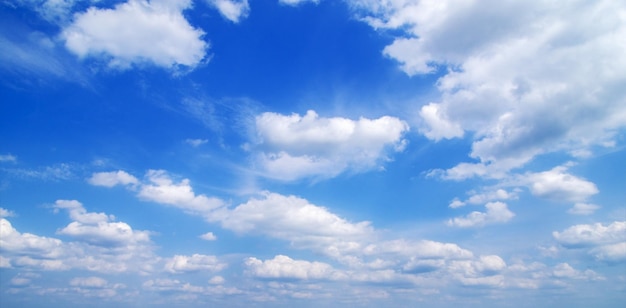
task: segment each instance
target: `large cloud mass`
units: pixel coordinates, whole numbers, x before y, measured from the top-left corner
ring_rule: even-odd
[[[440,101],[421,106],[422,134],[433,140],[458,137],[472,131],[474,140],[471,155],[490,169],[477,168],[483,175],[520,166],[542,153],[564,150],[577,156],[588,155],[592,145],[611,146],[617,130],[626,127],[626,88],[620,85],[626,84],[626,40],[625,6],[620,1],[571,1],[564,3],[549,1],[459,1],[455,0],[433,1],[382,1],[353,0],[352,4],[370,25],[377,28],[402,29],[407,35],[398,38],[384,50],[385,55],[398,61],[402,70],[410,75],[431,73],[446,65],[450,69],[438,82]]]

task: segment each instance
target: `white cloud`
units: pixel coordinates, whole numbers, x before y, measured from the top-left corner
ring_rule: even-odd
[[[93,288],[102,288],[106,286],[107,286],[108,282],[104,279],[99,277],[91,276],[93,277],[77,277],[70,280],[70,286],[80,287]]]
[[[279,3],[292,6],[296,6],[302,4],[302,3],[311,2],[316,4],[319,3],[319,0],[278,0],[279,2]]]
[[[209,141],[206,139],[186,139],[185,142],[193,147],[197,147],[201,145],[205,144]]]
[[[585,203],[576,203],[572,208],[568,210],[568,213],[575,215],[589,215],[593,214],[596,210],[600,208],[598,205]]]
[[[611,1],[577,2],[555,5],[552,1],[526,2],[505,1],[467,2],[451,0],[435,1],[384,1],[350,0],[361,18],[376,28],[398,29],[404,32],[383,53],[399,62],[401,68],[409,75],[424,74],[436,71],[445,72],[437,83],[441,96],[440,101],[422,106],[420,114],[424,124],[420,131],[433,140],[464,136],[463,132],[471,132],[474,139],[470,156],[479,160],[481,165],[497,164],[497,170],[488,170],[478,176],[490,175],[490,171],[506,171],[523,165],[538,155],[558,151],[589,154],[593,146],[609,146],[614,143],[616,132],[626,127],[626,88],[617,86],[626,80],[626,61],[622,55],[626,53],[626,43],[620,38],[626,36],[626,24],[622,21],[626,9],[623,3]]]
[[[311,279],[332,279],[334,275],[340,275],[328,264],[320,262],[312,262],[300,260],[295,260],[283,255],[276,255],[273,259],[263,261],[253,257],[247,259],[244,264],[248,267],[248,272],[257,277],[267,278],[300,279],[304,280]]]
[[[573,202],[582,201],[599,192],[595,184],[586,180],[574,176],[566,172],[567,168],[563,166],[560,166],[548,171],[536,173],[528,173],[520,177],[520,181],[528,186],[532,194],[536,196],[557,201],[569,201]]]
[[[490,202],[485,205],[486,212],[481,212],[475,211],[464,217],[458,217],[451,219],[446,223],[450,226],[463,227],[474,227],[483,226],[489,224],[506,222],[513,218],[516,215],[508,209],[506,204],[501,202]]]
[[[212,241],[217,240],[217,236],[215,236],[212,232],[208,232],[206,233],[201,235],[200,238],[208,241]]]
[[[321,241],[328,239],[342,239],[346,240],[368,236],[373,230],[368,222],[351,223],[321,207],[311,204],[307,200],[292,196],[285,196],[273,193],[265,193],[262,199],[251,199],[246,203],[242,204],[227,212],[218,212],[211,219],[220,221],[223,227],[240,233],[259,233],[296,242]]]
[[[132,184],[134,185],[138,183],[138,179],[124,171],[120,170],[119,171],[94,173],[88,180],[89,183],[93,185],[98,186],[112,187],[118,185],[127,185]]]
[[[9,217],[15,216],[15,213],[13,211],[2,208],[0,208],[0,218]]]
[[[43,237],[28,233],[20,233],[13,227],[9,221],[3,218],[0,218],[0,234],[3,234],[0,238],[0,251],[6,252],[18,255],[31,256],[36,256],[40,258],[54,258],[63,255],[64,249],[62,240],[47,237]],[[12,264],[11,263],[9,258],[8,264]],[[6,254],[4,257],[8,257]]]
[[[58,234],[66,235],[74,237],[91,244],[98,245],[128,246],[140,243],[147,243],[150,241],[149,236],[149,232],[133,230],[129,225],[123,222],[113,222],[114,218],[103,213],[91,213],[86,211],[80,202],[73,200],[57,200],[54,207],[56,209],[65,209],[69,211],[70,216],[74,221],[69,224],[64,228],[57,231]]]
[[[208,4],[216,8],[220,13],[223,17],[235,23],[237,23],[242,19],[247,17],[250,11],[248,0],[206,0]]]
[[[224,206],[224,202],[217,198],[208,197],[204,195],[196,195],[191,187],[189,179],[184,179],[177,183],[173,181],[169,174],[162,170],[149,170],[145,176],[148,183],[144,183],[140,185],[140,189],[138,195],[141,199],[152,201],[177,207],[194,214],[206,215],[217,208]]]
[[[597,246],[605,244],[611,244],[626,241],[626,221],[616,221],[607,226],[600,223],[575,225],[568,228],[561,232],[553,232],[554,238],[561,244],[566,247],[584,247]]]
[[[89,57],[104,57],[110,66],[124,69],[136,64],[148,62],[166,68],[174,68],[179,65],[194,67],[204,59],[208,44],[202,40],[203,31],[192,27],[181,12],[191,6],[191,1],[148,0],[129,0],[110,9],[89,8],[86,12],[75,15],[72,24],[64,28],[61,35],[70,51],[82,58]]]
[[[213,256],[197,254],[194,254],[190,256],[180,255],[176,255],[170,259],[166,261],[165,270],[172,273],[179,273],[201,271],[207,271],[214,272],[219,271],[225,268],[226,264],[220,261],[217,257]]]
[[[13,162],[13,163],[17,161],[17,157],[13,155],[9,154],[3,154],[5,155],[0,155],[0,162]]]
[[[333,177],[347,170],[358,172],[371,169],[378,166],[380,162],[388,159],[386,155],[387,150],[402,151],[406,141],[401,138],[408,129],[408,125],[397,118],[386,116],[374,120],[363,118],[353,120],[339,117],[331,118],[321,118],[313,111],[309,110],[304,116],[294,114],[287,116],[274,113],[264,113],[256,117],[256,130],[258,138],[258,147],[264,152],[259,155],[258,163],[265,176],[283,180],[293,180],[306,177],[315,177],[326,178]]]

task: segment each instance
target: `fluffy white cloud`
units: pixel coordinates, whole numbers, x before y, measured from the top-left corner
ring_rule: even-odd
[[[208,241],[212,241],[217,240],[217,236],[215,236],[212,232],[208,232],[206,233],[201,235],[200,238]]]
[[[483,226],[487,224],[498,223],[503,223],[508,221],[516,215],[508,209],[506,204],[501,202],[490,202],[485,205],[486,212],[481,212],[475,211],[464,217],[457,217],[449,220],[447,224],[451,226],[462,227],[472,227]]]
[[[368,222],[351,223],[321,207],[311,204],[307,200],[292,196],[285,196],[273,193],[265,193],[262,199],[251,199],[246,203],[240,205],[231,210],[214,214],[212,219],[219,220],[223,227],[241,233],[259,233],[296,242],[321,241],[328,239],[342,238],[346,240],[365,237],[371,234],[373,230]]]
[[[568,213],[575,215],[590,215],[600,208],[598,205],[585,203],[576,203],[572,208],[568,210]]]
[[[401,138],[408,129],[408,125],[397,118],[386,116],[374,120],[363,118],[353,120],[339,117],[331,118],[320,118],[315,112],[310,110],[303,116],[296,114],[287,116],[274,113],[263,113],[256,118],[256,129],[258,140],[258,145],[263,151],[258,160],[261,169],[267,177],[285,180],[292,180],[310,176],[324,178],[333,177],[347,170],[360,171],[371,169],[377,166],[380,161],[387,159],[386,150],[391,149],[397,151],[403,150],[406,141]]]
[[[225,268],[226,264],[218,260],[217,257],[213,256],[197,254],[193,254],[192,256],[176,255],[167,261],[165,265],[165,270],[172,273],[179,273],[199,271],[207,271],[214,272],[219,271]]]
[[[73,200],[57,200],[54,207],[56,209],[65,209],[69,211],[70,216],[74,221],[69,224],[64,228],[60,229],[57,233],[74,237],[91,244],[100,245],[127,246],[139,243],[146,243],[150,241],[148,232],[134,230],[127,224],[123,222],[113,222],[114,218],[103,213],[91,213],[86,211],[80,202]]]
[[[575,225],[566,229],[561,232],[553,232],[554,238],[561,244],[567,247],[583,247],[596,246],[606,244],[611,244],[619,242],[626,241],[626,221],[616,221],[606,226],[600,223]]]
[[[528,186],[532,194],[540,197],[558,201],[572,201],[570,202],[582,201],[599,192],[595,184],[586,180],[577,177],[566,172],[567,168],[563,166],[560,166],[548,171],[537,173],[528,173],[521,177],[520,181]]]
[[[273,259],[263,261],[253,257],[247,259],[244,264],[248,267],[248,272],[257,277],[267,278],[300,279],[332,279],[344,276],[337,272],[328,264],[320,262],[312,262],[300,260],[295,260],[283,255],[276,255]]]
[[[626,221],[616,221],[606,226],[599,223],[588,225],[590,224],[575,225],[566,229],[561,232],[553,232],[553,237],[563,246],[567,248],[582,248],[586,249],[588,253],[598,260],[609,262],[622,262],[626,261]]]
[[[94,173],[88,180],[89,183],[93,185],[98,186],[112,187],[117,185],[121,185],[138,184],[138,179],[124,171],[120,170],[119,171],[105,172]]]
[[[588,153],[593,145],[611,145],[617,131],[626,127],[626,88],[618,86],[626,81],[626,61],[622,55],[626,53],[626,43],[620,38],[626,36],[626,24],[622,21],[626,8],[623,3],[613,1],[573,2],[558,5],[550,1],[527,2],[509,1],[468,2],[455,0],[433,1],[385,1],[351,0],[350,2],[362,19],[376,28],[399,29],[405,33],[384,49],[384,53],[399,62],[402,69],[409,75],[424,74],[440,70],[441,66],[449,68],[437,83],[441,96],[440,101],[421,106],[420,114],[423,122],[420,131],[430,138],[436,140],[463,136],[463,132],[472,132],[474,140],[471,153],[484,167],[495,164],[494,171],[506,171],[523,165],[537,155],[555,151],[567,151],[573,153]]]
[[[182,209],[188,212],[201,215],[206,215],[217,208],[224,206],[224,202],[217,198],[208,197],[204,195],[196,195],[191,187],[189,179],[184,179],[177,183],[174,182],[168,173],[162,170],[149,170],[146,175],[147,183],[141,183],[138,195],[141,199],[174,206]]]
[[[58,239],[46,237],[43,237],[28,233],[20,233],[13,227],[9,221],[3,218],[0,218],[0,234],[3,234],[0,238],[0,252],[24,256],[32,256],[40,258],[55,258],[63,255],[64,251],[63,242]],[[6,259],[6,264],[11,265],[10,259]],[[6,254],[4,257],[8,257]]]
[[[13,211],[2,208],[0,208],[0,218],[9,217],[11,217],[15,215],[15,213]]]
[[[250,9],[249,5],[248,0],[206,0],[208,4],[216,8],[220,13],[223,17],[235,23],[237,23],[242,19],[247,17],[249,13]]]
[[[202,40],[203,31],[192,27],[181,13],[192,5],[190,0],[180,1],[158,0],[149,1],[145,0],[129,0],[110,9],[89,8],[86,12],[75,15],[73,23],[65,28],[61,35],[66,42],[66,46],[70,51],[83,58],[90,56],[99,57],[104,56],[111,67],[127,68],[134,64],[149,62],[162,67],[171,68],[181,65],[194,67],[204,59],[208,44]]]

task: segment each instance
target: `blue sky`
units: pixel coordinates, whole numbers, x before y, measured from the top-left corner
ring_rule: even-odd
[[[162,0],[98,1],[9,0],[0,2],[0,304],[4,307],[139,306],[330,307],[429,306],[574,306],[615,307],[626,300],[626,45],[626,6],[616,1],[555,1],[281,0]]]

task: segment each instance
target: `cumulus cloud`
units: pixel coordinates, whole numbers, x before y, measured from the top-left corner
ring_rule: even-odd
[[[619,38],[626,36],[626,25],[623,21],[624,5],[616,2],[570,2],[564,5],[556,5],[548,0],[531,3],[504,1],[473,2],[445,1],[376,1],[350,0],[359,17],[375,28],[398,29],[405,32],[384,49],[384,54],[398,61],[400,68],[409,75],[426,74],[448,68],[437,84],[441,95],[440,100],[420,107],[421,124],[420,131],[427,137],[434,140],[461,137],[466,132],[472,132],[473,143],[470,155],[484,166],[495,164],[501,172],[524,165],[539,154],[557,151],[566,151],[572,153],[589,153],[593,146],[612,145],[617,131],[626,127],[626,88],[617,86],[626,82],[626,61],[622,55],[626,52],[626,43]]]
[[[226,267],[226,263],[219,261],[217,257],[213,256],[197,254],[194,254],[190,256],[180,255],[176,255],[167,261],[165,265],[165,270],[172,273],[179,273],[201,271],[205,271],[214,272],[222,270]]]
[[[294,114],[287,116],[274,113],[264,113],[256,117],[256,129],[258,140],[257,146],[263,151],[258,160],[259,167],[264,174],[269,177],[284,180],[293,180],[310,176],[325,178],[333,177],[347,170],[356,171],[368,170],[378,166],[380,162],[389,159],[386,155],[387,150],[402,151],[406,142],[402,137],[408,129],[408,124],[396,118],[387,116],[376,119],[361,118],[357,120],[337,117],[331,118],[321,118],[313,111],[309,110],[304,116]]]
[[[606,226],[600,223],[575,225],[568,228],[561,232],[553,231],[553,237],[563,246],[570,249],[582,248],[597,259],[602,261],[613,262],[621,262],[626,261],[626,221],[616,221]]]
[[[204,195],[196,195],[193,190],[188,179],[183,179],[177,184],[166,171],[160,170],[150,170],[145,174],[146,181],[140,185],[138,196],[142,199],[172,206],[177,207],[194,214],[207,215],[212,211],[224,205],[224,202],[218,198],[208,197]]]
[[[100,213],[91,213],[86,211],[80,202],[73,200],[57,200],[54,206],[55,209],[63,209],[68,210],[70,216],[74,221],[69,224],[65,227],[57,231],[58,234],[66,235],[81,239],[83,241],[96,245],[107,245],[122,246],[135,245],[142,242],[146,243],[150,241],[148,232],[134,230],[127,224],[123,222],[114,222],[115,217]]]
[[[503,223],[508,221],[516,215],[508,209],[506,204],[501,202],[490,202],[485,205],[486,212],[481,212],[475,211],[464,217],[458,217],[451,219],[446,223],[450,226],[463,227],[476,227],[496,223]]]
[[[185,142],[193,147],[197,147],[201,145],[205,144],[209,141],[206,139],[186,139]]]
[[[61,36],[65,41],[66,48],[81,58],[92,57],[101,57],[108,61],[109,66],[123,69],[135,64],[148,63],[167,68],[174,68],[178,66],[196,67],[205,57],[208,44],[202,40],[204,32],[191,26],[182,14],[183,10],[191,6],[191,0],[179,1],[157,0],[150,1],[144,0],[128,0],[130,1],[116,5],[113,9],[89,8],[86,12],[75,15],[73,23],[63,29]]]
[[[91,184],[96,186],[100,186],[111,187],[118,185],[123,185],[138,184],[138,179],[124,171],[118,170],[120,171],[94,173],[87,181]]]
[[[99,277],[91,276],[93,277],[77,277],[70,280],[70,286],[82,287],[91,288],[102,288],[106,286],[107,286],[108,282],[104,279]]]
[[[334,275],[339,275],[329,264],[318,262],[312,262],[300,260],[295,260],[283,255],[277,255],[272,259],[263,261],[253,257],[246,259],[245,264],[248,268],[248,272],[256,277],[269,278],[298,279],[306,280],[309,279],[332,279]]]
[[[572,208],[568,210],[568,213],[575,215],[590,215],[600,208],[600,206],[594,204],[582,203],[576,203]]]
[[[532,194],[536,196],[557,201],[568,201],[573,202],[582,201],[599,192],[595,184],[565,172],[568,168],[564,166],[560,166],[548,171],[536,173],[528,173],[521,177],[520,181],[528,186]]]
[[[3,234],[0,238],[0,249],[3,253],[9,253],[22,256],[33,256],[41,259],[56,258],[64,254],[63,242],[61,240],[53,238],[39,236],[28,233],[21,233],[15,229],[9,221],[3,218],[0,218],[0,234]],[[5,262],[9,265],[11,264],[9,257]],[[3,257],[8,257],[8,255],[4,255]]]
[[[247,17],[250,11],[248,0],[206,0],[208,4],[212,6],[218,10],[223,17],[235,23],[237,23],[242,19]]]
[[[2,208],[0,208],[0,218],[9,217],[15,216],[15,213],[13,211]]]
[[[204,240],[211,241],[217,240],[217,236],[215,236],[212,232],[208,232],[206,233],[201,235],[200,238]]]

